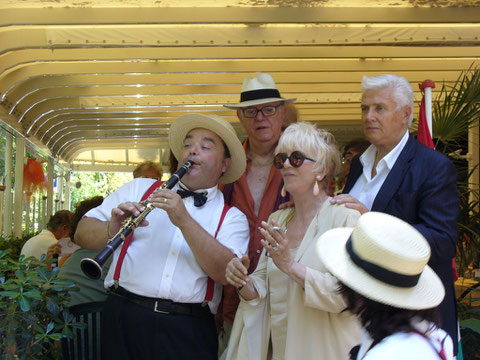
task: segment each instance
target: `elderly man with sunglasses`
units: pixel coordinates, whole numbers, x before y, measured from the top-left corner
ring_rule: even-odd
[[[273,165],[274,150],[282,133],[282,127],[287,115],[286,104],[292,103],[295,99],[283,99],[272,77],[265,73],[261,73],[254,77],[247,76],[243,83],[240,103],[233,105],[229,104],[224,106],[236,110],[239,119],[247,135],[244,146],[247,157],[247,169],[243,176],[234,183],[225,185],[223,192],[227,204],[237,207],[248,217],[250,236],[248,255],[250,262],[249,273],[254,270],[258,262],[262,249],[260,241],[263,237],[258,229],[262,221],[266,220],[271,213],[277,210],[280,204],[289,200],[288,196],[281,197],[281,191],[283,184],[282,178],[279,172]],[[222,307],[217,314],[217,323],[222,324],[223,329],[220,334],[219,354],[221,354],[226,345],[239,301],[238,294],[233,286],[225,286]]]

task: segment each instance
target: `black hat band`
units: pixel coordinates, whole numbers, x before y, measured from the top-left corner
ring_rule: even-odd
[[[254,100],[270,98],[280,98],[280,94],[278,90],[276,89],[257,89],[259,90],[254,90],[243,92],[241,94],[241,102],[249,101]]]
[[[408,288],[413,287],[417,284],[420,277],[421,273],[416,275],[407,275],[394,272],[384,268],[365,260],[361,259],[358,255],[353,249],[352,242],[352,237],[350,236],[346,244],[346,250],[354,264],[363,270],[376,279],[388,284],[404,288]]]

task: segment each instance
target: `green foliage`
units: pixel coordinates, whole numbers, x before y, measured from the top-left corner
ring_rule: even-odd
[[[458,185],[460,196],[460,214],[458,223],[459,227],[459,237],[457,245],[457,253],[456,260],[458,272],[462,276],[472,268],[479,268],[480,252],[480,214],[478,206],[478,201],[479,195],[478,188],[478,184],[471,184],[467,181],[459,181]],[[472,171],[467,175],[467,179],[471,178]]]
[[[18,259],[20,255],[21,250],[26,241],[36,234],[31,233],[29,234],[25,234],[24,236],[20,238],[13,235],[12,235],[5,237],[0,236],[0,250],[10,250],[10,254],[9,256],[13,259]]]
[[[459,275],[465,278],[472,267],[478,268],[480,256],[480,237],[479,184],[472,184],[470,180],[474,170],[469,170],[467,161],[458,159],[454,154],[459,155],[468,151],[468,132],[471,127],[478,124],[480,117],[480,69],[472,68],[467,71],[463,72],[452,87],[443,84],[439,96],[432,102],[433,130],[437,150],[451,157],[457,169],[458,181],[457,185],[460,197],[460,213],[458,221],[459,232],[458,237],[456,263]],[[480,321],[480,311],[478,293],[473,287],[466,290],[458,300],[458,314],[461,321],[461,334],[464,360],[479,359],[480,334],[478,328]]]
[[[120,187],[120,186],[133,179],[133,175],[129,173],[93,172],[73,172],[71,179],[71,208],[84,199],[93,197],[94,196],[107,196]],[[75,186],[79,183],[80,187]]]
[[[480,117],[480,68],[472,67],[466,71],[462,72],[453,86],[442,85],[440,94],[432,101],[433,131],[436,142],[436,149],[449,156],[453,154],[459,155],[468,152],[468,132],[471,127],[478,124]],[[471,266],[478,266],[480,251],[480,216],[478,203],[479,195],[479,184],[471,184],[471,178],[474,170],[469,170],[467,161],[457,159],[454,155],[452,159],[457,169],[458,179],[458,188],[460,196],[460,215],[458,223],[459,228],[458,247],[456,262],[460,277],[464,276]]]
[[[480,119],[480,70],[477,68],[472,68],[461,73],[461,74],[453,86],[448,86],[443,82],[440,94],[432,104],[433,130],[433,137],[446,145],[451,145],[446,147],[448,151],[453,151],[458,145],[458,141],[463,138],[471,126],[478,123]]]
[[[75,322],[74,316],[68,312],[66,305],[70,298],[68,291],[73,288],[75,284],[57,277],[59,269],[55,268],[51,272],[47,268],[45,260],[39,261],[33,258],[24,259],[22,255],[17,262],[10,257],[10,250],[0,250],[0,339],[1,359],[34,359],[59,358],[59,349],[55,342],[65,337],[73,337],[72,328],[83,326]]]

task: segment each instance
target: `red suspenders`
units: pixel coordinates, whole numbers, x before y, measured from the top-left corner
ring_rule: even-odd
[[[129,246],[132,240],[134,231],[132,231],[128,237],[124,241],[116,266],[113,279],[114,279],[115,284],[118,284],[119,279],[121,270],[126,253]],[[210,301],[213,299],[215,282],[208,276],[206,293],[204,301]],[[219,222],[215,235],[215,239],[216,238],[220,229],[224,219],[231,206],[224,204],[224,206]],[[150,186],[150,188],[143,194],[141,201],[147,199],[150,195],[156,188],[162,184],[162,181],[157,181]]]

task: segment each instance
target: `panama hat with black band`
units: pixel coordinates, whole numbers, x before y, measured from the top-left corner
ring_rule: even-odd
[[[232,105],[230,104],[225,104],[224,106],[231,109],[245,108],[251,106],[275,102],[281,101],[284,103],[290,103],[296,100],[296,98],[292,98],[286,99],[282,98],[271,75],[266,73],[261,73],[254,77],[247,76],[244,80],[241,93],[240,103]]]

